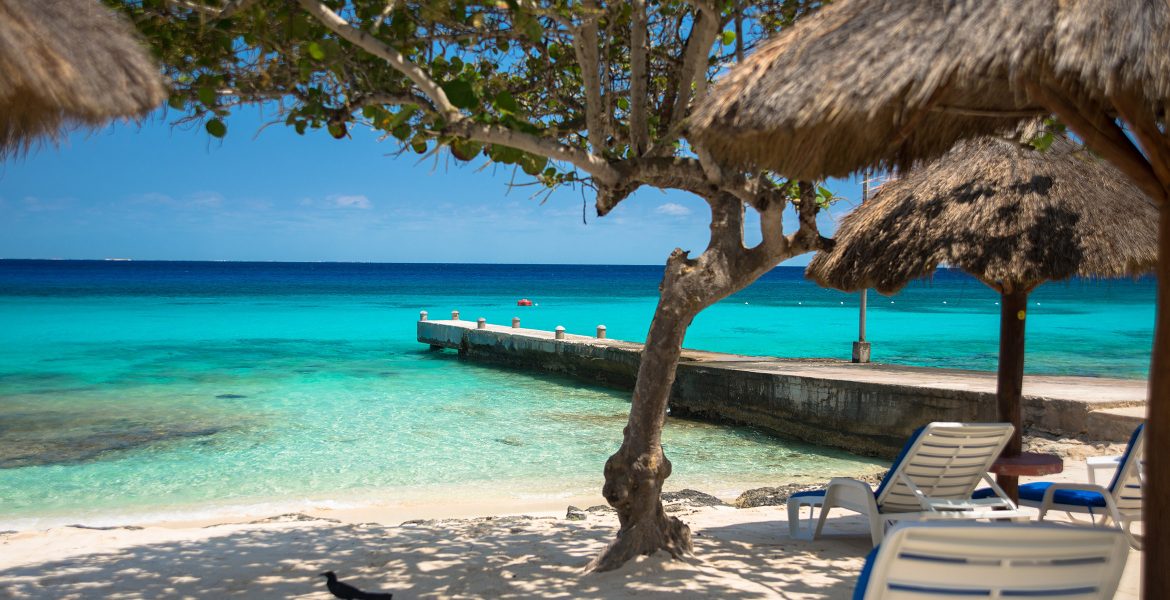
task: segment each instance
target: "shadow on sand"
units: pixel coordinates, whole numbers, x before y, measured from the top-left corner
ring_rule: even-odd
[[[0,571],[0,596],[19,598],[328,598],[320,572],[334,569],[344,581],[369,591],[393,592],[396,598],[657,598],[848,598],[869,545],[867,538],[846,527],[850,537],[831,536],[826,541],[808,542],[788,539],[785,523],[772,519],[773,513],[760,513],[760,521],[695,529],[696,559],[671,561],[662,556],[643,557],[612,573],[582,575],[582,567],[610,541],[615,523],[609,517],[573,523],[551,518],[505,517],[488,519],[412,522],[394,528],[375,524],[344,524],[296,515],[264,522],[185,529],[108,530],[68,529],[46,532],[10,533],[0,537],[0,550],[16,551],[36,538],[68,537],[68,558],[37,561],[5,560],[14,566]]]

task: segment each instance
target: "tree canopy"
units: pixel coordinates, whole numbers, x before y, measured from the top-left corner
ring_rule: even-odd
[[[640,185],[680,189],[707,195],[712,184],[685,138],[685,119],[692,101],[703,96],[710,79],[767,36],[820,5],[812,0],[688,2],[680,0],[619,2],[583,1],[536,1],[237,0],[148,0],[112,3],[129,12],[161,60],[174,88],[169,105],[184,112],[185,120],[201,120],[211,136],[227,135],[226,115],[243,104],[279,105],[283,122],[301,134],[321,130],[342,139],[353,126],[368,126],[422,155],[444,146],[460,161],[486,160],[516,167],[549,189],[564,185],[584,185],[600,191],[598,209],[603,214]],[[745,181],[729,181],[731,187],[756,191]]]

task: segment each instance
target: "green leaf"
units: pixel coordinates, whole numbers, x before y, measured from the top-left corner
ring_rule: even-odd
[[[505,114],[515,114],[520,112],[520,106],[509,92],[505,91],[502,91],[496,95],[494,102],[495,107],[501,112]]]
[[[548,162],[548,157],[539,156],[525,153],[521,158],[520,165],[523,171],[530,176],[537,176],[544,170]]]
[[[630,104],[629,99],[622,97],[618,98],[616,103],[618,108],[622,110],[629,110]]]
[[[308,46],[308,52],[311,57],[316,60],[323,60],[325,57],[325,52],[317,42],[311,42]]]
[[[226,135],[227,129],[226,125],[220,119],[211,119],[205,125],[206,131],[212,136],[218,138],[222,138]]]
[[[458,108],[463,108],[467,109],[475,107],[478,103],[478,99],[470,83],[465,80],[460,79],[456,79],[443,84],[441,87],[451,103]]]
[[[482,145],[476,142],[462,139],[454,140],[450,145],[451,154],[460,161],[469,161],[475,158],[477,154],[481,151]]]
[[[180,96],[171,96],[168,100],[168,105],[172,108],[179,110],[184,109],[185,105],[185,100]]]
[[[722,36],[721,40],[723,45],[730,45],[734,43],[736,39],[736,35],[734,31],[728,30],[722,31]]]
[[[217,93],[213,87],[205,86],[198,88],[197,95],[199,100],[204,106],[211,107],[215,106],[217,99]]]

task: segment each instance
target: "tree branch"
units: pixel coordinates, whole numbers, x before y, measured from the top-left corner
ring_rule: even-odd
[[[634,156],[640,156],[649,148],[649,136],[647,106],[648,74],[647,56],[648,21],[645,0],[632,0],[631,37],[630,60],[631,64],[630,87],[630,113],[629,117],[631,142]]]
[[[442,89],[427,73],[404,57],[400,52],[367,33],[353,26],[321,2],[317,0],[298,0],[300,5],[332,31],[344,39],[387,62],[391,67],[400,72],[412,81],[424,95],[431,98],[440,114],[450,121],[462,119],[463,115],[450,101]]]
[[[697,3],[691,34],[687,42],[677,91],[674,120],[682,122],[688,113],[688,103],[692,96],[692,87],[694,87],[694,97],[696,101],[705,96],[707,85],[708,58],[713,44],[719,33],[719,11],[708,2]]]
[[[528,134],[493,125],[485,125],[472,122],[452,104],[440,86],[422,69],[408,60],[399,52],[382,41],[350,24],[318,0],[298,0],[302,7],[335,33],[356,46],[386,61],[391,67],[405,75],[433,104],[433,108],[448,122],[444,132],[487,143],[497,143],[572,164],[590,174],[604,184],[617,184],[619,172],[605,159],[548,138]]]
[[[605,147],[608,136],[602,111],[603,109],[600,76],[598,13],[586,17],[583,23],[572,27],[572,44],[576,58],[581,70],[585,93],[586,120],[593,154],[600,154]],[[584,4],[591,11],[597,11],[596,1],[589,1]]]

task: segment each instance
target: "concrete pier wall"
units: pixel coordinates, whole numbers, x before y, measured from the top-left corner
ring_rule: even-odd
[[[895,455],[914,428],[931,421],[991,421],[995,419],[995,373],[852,363],[826,359],[779,359],[684,350],[670,402],[672,415],[754,425],[783,437],[849,450],[855,453],[889,457]],[[417,340],[435,347],[456,349],[463,358],[516,368],[552,372],[623,389],[633,389],[642,347],[639,343],[568,334],[557,340],[555,332],[481,324],[471,321],[422,321],[418,321]],[[1069,377],[1027,377],[1024,384],[1025,426],[1051,433],[1096,440],[1125,441],[1141,415],[1146,395],[1145,381]]]

